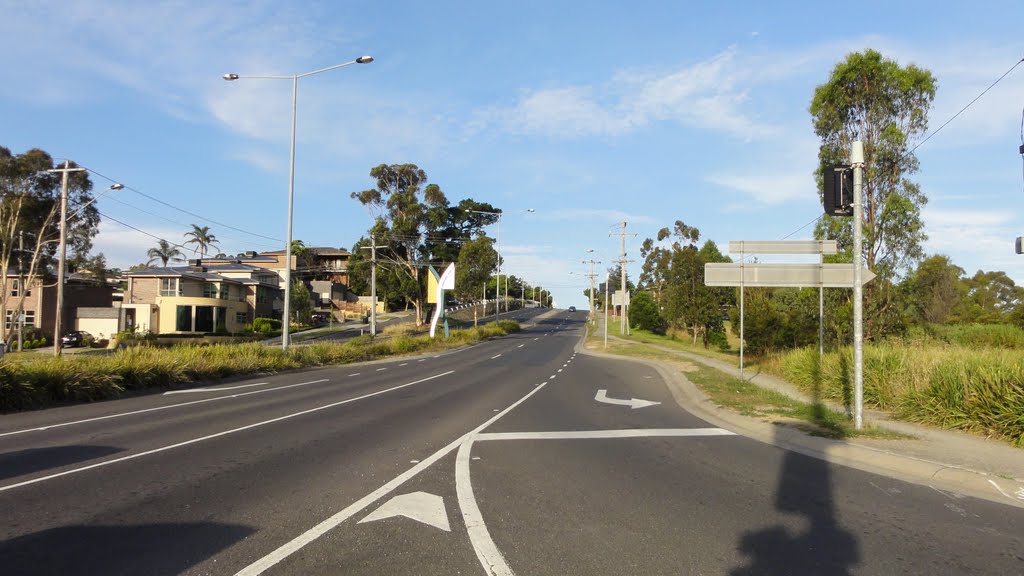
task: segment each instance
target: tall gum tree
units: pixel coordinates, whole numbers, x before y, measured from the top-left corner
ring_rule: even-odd
[[[865,172],[863,183],[863,259],[880,278],[868,286],[868,334],[885,332],[889,329],[879,324],[880,319],[893,318],[894,292],[891,288],[893,280],[924,257],[922,243],[927,239],[920,211],[928,199],[918,185],[907,177],[919,169],[919,162],[911,151],[914,145],[927,131],[929,110],[934,99],[937,83],[931,72],[911,64],[903,67],[873,49],[850,54],[834,68],[827,82],[816,87],[809,110],[815,132],[821,140],[817,177],[819,196],[822,192],[822,173],[828,166],[847,162],[852,142],[859,140],[864,144]],[[848,254],[852,251],[852,218],[824,216],[815,228],[816,238],[838,240],[841,250]]]
[[[60,216],[61,174],[48,171],[60,167],[47,152],[34,148],[16,156],[7,148],[0,146],[0,271],[16,271],[20,265],[26,286],[30,286],[38,279],[52,282],[59,236]],[[69,172],[68,177],[69,216],[67,226],[67,243],[69,260],[84,260],[92,246],[92,239],[98,231],[99,214],[92,202],[92,183],[87,172]],[[0,294],[10,294],[11,283],[16,277],[0,274]],[[19,290],[19,296],[12,311],[12,317],[18,317],[24,307],[25,290]],[[0,318],[6,318],[7,306],[5,298],[0,298]],[[3,339],[8,342],[16,324],[12,321],[11,328],[3,333]],[[24,252],[19,250],[22,235],[24,239]]]
[[[423,257],[427,255],[427,232],[441,228],[446,223],[449,203],[438,184],[427,184],[427,174],[415,164],[381,164],[370,170],[370,175],[376,182],[376,188],[351,193],[351,197],[367,207],[375,222],[370,234],[387,242],[378,252],[378,258],[392,265],[402,278],[402,296],[415,307],[417,326],[423,323],[424,290],[423,281]]]

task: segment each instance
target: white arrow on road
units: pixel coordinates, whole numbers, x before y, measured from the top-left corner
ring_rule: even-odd
[[[370,522],[398,516],[403,516],[422,523],[450,532],[450,525],[442,497],[425,492],[419,491],[394,497],[375,511],[358,522],[361,523]]]
[[[628,400],[615,399],[607,397],[606,390],[602,389],[597,391],[595,398],[596,401],[609,404],[618,405],[629,406],[633,409],[641,408],[660,404],[660,402],[650,401],[633,398]]]

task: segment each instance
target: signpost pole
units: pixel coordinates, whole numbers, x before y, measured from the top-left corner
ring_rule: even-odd
[[[740,288],[740,330],[739,359],[740,377],[743,378],[744,366],[744,306],[745,300],[744,295],[745,273],[743,269],[745,262],[745,255],[741,250],[740,268],[741,279]]]
[[[863,289],[861,280],[863,272],[862,232],[862,201],[864,157],[863,144],[860,140],[852,143],[851,158],[854,173],[853,238],[854,280],[853,284],[854,324],[854,421],[855,429],[861,430],[863,425]]]

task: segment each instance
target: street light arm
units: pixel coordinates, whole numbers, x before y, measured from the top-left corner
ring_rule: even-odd
[[[240,79],[291,79],[293,80],[325,72],[354,64],[367,64],[373,62],[374,59],[370,56],[362,56],[354,60],[305,73],[293,75],[241,75],[233,73],[224,74],[222,78],[227,81],[232,81]]]

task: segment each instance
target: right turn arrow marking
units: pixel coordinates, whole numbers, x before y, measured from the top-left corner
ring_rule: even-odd
[[[660,402],[650,401],[633,398],[628,400],[609,398],[606,390],[602,389],[597,391],[595,398],[596,401],[604,403],[616,405],[629,406],[633,409],[641,408],[660,404]]]

